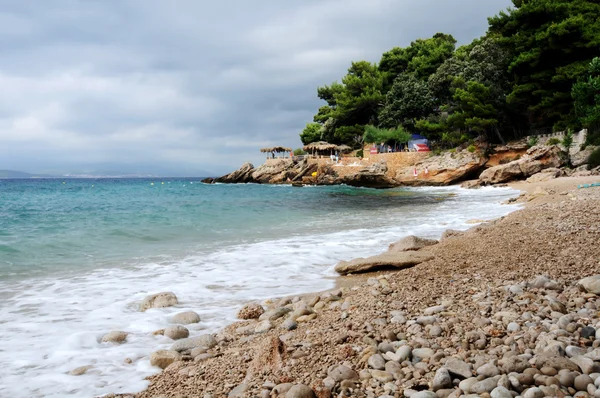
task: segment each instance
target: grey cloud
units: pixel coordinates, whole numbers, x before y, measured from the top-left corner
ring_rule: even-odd
[[[299,133],[321,104],[316,97],[316,87],[342,78],[351,61],[365,59],[376,63],[383,52],[395,46],[405,46],[418,37],[428,37],[439,31],[453,34],[463,44],[486,32],[487,18],[510,5],[510,0],[404,0],[375,0],[243,1],[202,2],[193,0],[163,1],[109,0],[101,1],[55,0],[51,2],[0,0],[0,88],[0,167],[27,171],[105,169],[113,165],[127,171],[194,174],[207,170],[221,174],[247,161],[261,163],[264,157],[257,151],[261,146],[275,144],[300,147]]]

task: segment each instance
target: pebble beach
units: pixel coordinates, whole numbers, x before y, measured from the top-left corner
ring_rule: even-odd
[[[600,397],[600,246],[600,188],[577,189],[577,185],[596,182],[594,177],[564,178],[533,184],[524,182],[513,184],[522,194],[510,202],[524,203],[523,209],[496,220],[478,225],[465,232],[447,231],[438,244],[421,248],[434,258],[411,268],[340,277],[336,289],[303,296],[276,298],[258,303],[250,303],[239,311],[240,320],[216,334],[178,340],[171,349],[153,353],[154,363],[164,368],[164,372],[149,378],[150,386],[143,392],[122,397],[381,397],[545,397]]]

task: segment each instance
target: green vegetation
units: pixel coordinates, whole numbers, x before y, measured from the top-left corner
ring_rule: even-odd
[[[573,134],[571,130],[569,129],[567,129],[561,142],[564,148],[565,148],[568,150],[573,144]]]
[[[588,168],[591,169],[600,166],[600,147],[594,150],[590,155],[588,159]]]
[[[406,133],[419,133],[427,137],[435,148],[457,147],[479,137],[496,143],[555,130],[589,128],[589,141],[600,143],[600,61],[594,58],[600,56],[600,2],[591,0],[513,0],[513,7],[489,19],[489,28],[486,35],[456,49],[456,41],[451,35],[439,33],[430,38],[418,39],[405,48],[396,47],[384,53],[377,64],[364,61],[353,62],[341,81],[317,88],[317,96],[325,102],[301,134],[302,143],[322,140],[337,144],[346,144],[357,148],[374,137],[372,128],[400,130]]]
[[[467,147],[467,151],[472,152],[470,153],[474,153],[476,151],[476,147],[474,145],[470,145]]]
[[[550,146],[555,145],[557,145],[561,143],[561,142],[558,138],[554,137],[551,138],[547,140],[546,145]]]
[[[539,141],[539,138],[537,136],[534,136],[530,137],[527,143],[527,144],[529,148],[533,147],[537,145]]]
[[[374,143],[397,144],[407,143],[411,139],[411,134],[406,131],[403,127],[398,127],[394,129],[384,129],[375,127],[371,125],[367,125],[363,136],[364,142],[369,144]]]
[[[305,155],[306,153],[302,148],[298,148],[293,151],[294,156],[298,156]]]

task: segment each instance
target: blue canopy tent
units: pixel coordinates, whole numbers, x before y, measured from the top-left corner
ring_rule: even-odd
[[[423,144],[429,146],[429,142],[427,138],[419,134],[412,134],[411,139],[408,143],[409,148],[415,148],[415,144]]]

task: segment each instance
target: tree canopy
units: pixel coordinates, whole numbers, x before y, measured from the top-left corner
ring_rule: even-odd
[[[457,48],[455,39],[450,34],[438,33],[431,37],[414,40],[406,47],[395,47],[384,53],[378,64],[365,61],[353,62],[341,81],[317,88],[317,96],[325,102],[301,134],[302,143],[321,140],[358,147],[369,138],[373,127],[388,131],[400,128],[407,133],[420,133],[441,146],[458,145],[482,135],[494,143],[555,129],[588,127],[598,129],[600,122],[598,107],[598,61],[589,65],[600,53],[600,2],[596,0],[513,0],[514,6],[488,19],[489,29],[485,35]]]

